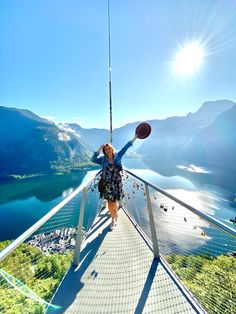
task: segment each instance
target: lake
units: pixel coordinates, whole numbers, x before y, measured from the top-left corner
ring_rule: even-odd
[[[0,195],[0,241],[11,239],[15,239],[17,237],[43,216],[52,208],[59,203],[77,187],[79,186],[87,172],[88,171],[80,171],[71,174],[51,175],[46,175],[30,178],[8,183],[2,183],[0,186],[1,190]],[[161,174],[156,171],[150,171],[149,165],[141,160],[124,159],[124,165],[129,168],[134,168],[138,170],[142,169],[142,175],[149,181],[157,185],[191,205],[207,213],[232,226],[228,221],[231,218],[236,216],[235,197],[235,193],[218,186],[210,184],[208,181],[197,180],[178,175],[168,173],[168,175]]]
[[[235,180],[236,174],[231,172],[224,173],[224,174],[217,169],[217,171],[207,168],[200,167],[193,165],[181,165],[177,166],[170,165],[166,165],[165,162],[159,163],[154,160],[132,159],[124,159],[124,165],[128,168],[136,168],[142,177],[149,181],[188,204],[216,218],[226,224],[232,227],[234,225],[228,220],[236,216],[236,184]]]
[[[42,217],[52,208],[59,203],[73,191],[77,187],[80,185],[87,171],[80,171],[72,174],[50,175],[45,175],[21,180],[0,185],[1,190],[0,195],[0,241],[10,239],[14,239]]]

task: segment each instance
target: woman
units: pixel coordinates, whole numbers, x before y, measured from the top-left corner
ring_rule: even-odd
[[[108,207],[112,220],[110,226],[110,228],[112,231],[116,223],[118,217],[117,212],[118,206],[117,201],[120,201],[123,196],[124,196],[123,192],[122,183],[121,173],[122,169],[122,163],[121,161],[123,156],[126,152],[133,144],[137,138],[136,134],[133,139],[126,144],[118,153],[115,153],[113,146],[110,144],[105,144],[101,145],[99,149],[95,152],[91,158],[92,162],[102,165],[102,177],[104,181],[104,190],[100,193],[100,197],[106,199],[108,202]],[[103,151],[104,156],[98,157],[101,151]]]

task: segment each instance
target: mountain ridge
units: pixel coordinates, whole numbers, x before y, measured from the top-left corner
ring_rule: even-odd
[[[236,153],[236,104],[233,107],[217,116],[213,123],[201,131],[192,141],[185,149],[183,154],[193,161],[204,162],[208,161],[210,163],[214,162],[215,165],[225,167],[232,169],[236,169],[235,161]]]
[[[79,140],[77,136],[71,133],[62,130],[56,126],[53,122],[38,116],[28,110],[2,107],[1,105],[0,110],[0,172],[2,175],[11,174],[24,174],[36,172],[46,172],[51,170],[58,165],[73,160],[76,162],[81,162],[89,159],[87,149]]]
[[[0,174],[18,173],[22,174],[26,173],[42,171],[51,171],[59,165],[69,164],[74,165],[84,162],[89,161],[89,157],[101,144],[109,141],[109,130],[105,129],[94,128],[86,129],[75,123],[61,123],[57,124],[49,120],[40,117],[30,111],[25,109],[11,108],[0,106]],[[218,130],[217,124],[226,125],[230,124],[233,131],[235,133],[234,123],[236,126],[236,116],[233,114],[236,107],[235,102],[229,100],[207,101],[195,112],[187,114],[186,116],[175,116],[162,119],[154,119],[146,121],[152,126],[152,135],[143,141],[139,141],[132,148],[130,153],[134,152],[147,158],[154,157],[156,161],[163,160],[167,162],[175,164],[180,161],[197,161],[196,156],[199,156],[199,161],[204,162],[209,162],[211,157],[218,165],[219,161],[211,154],[196,153],[196,147],[204,147],[198,143],[205,141],[208,128],[212,125],[212,130]],[[143,121],[129,123],[113,130],[114,145],[118,150],[129,140],[133,138],[136,126]],[[236,157],[236,152],[231,148],[227,151],[232,153],[234,157],[226,159],[232,167],[232,158]],[[229,132],[222,132],[221,141],[221,148],[225,141],[225,137],[229,137]],[[220,145],[214,146],[215,154],[219,154]],[[230,135],[234,140],[234,135]],[[214,137],[210,137],[212,141]]]

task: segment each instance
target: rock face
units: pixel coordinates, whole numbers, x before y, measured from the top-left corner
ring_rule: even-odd
[[[86,148],[75,134],[62,130],[52,122],[42,118],[27,110],[23,110],[12,108],[0,107],[0,174],[24,174],[45,171],[51,171],[53,163],[68,162],[68,160],[75,163],[88,160],[88,152]]]

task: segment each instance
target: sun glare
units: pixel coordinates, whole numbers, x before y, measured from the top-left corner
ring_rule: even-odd
[[[174,67],[175,70],[178,75],[184,75],[182,76],[193,74],[197,72],[200,68],[202,64],[204,57],[204,50],[202,46],[200,44],[196,43],[190,43],[181,47],[175,58],[173,63]]]

